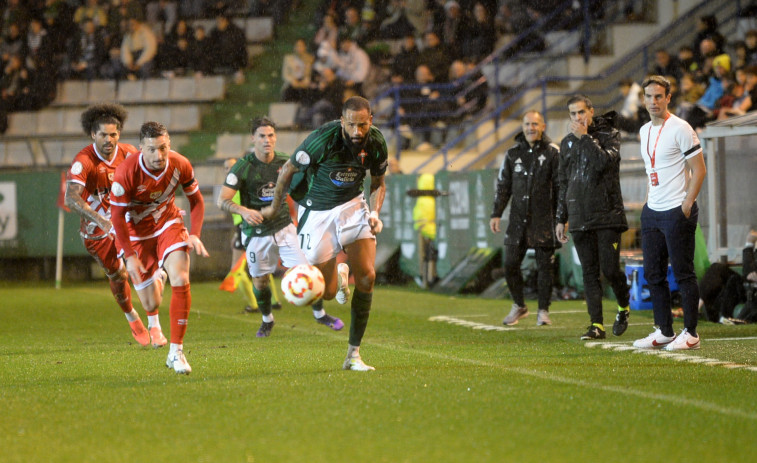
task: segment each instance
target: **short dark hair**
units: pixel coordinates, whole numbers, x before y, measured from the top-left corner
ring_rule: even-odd
[[[354,96],[347,99],[344,103],[342,113],[344,114],[347,110],[358,111],[363,110],[367,110],[371,114],[371,107],[370,102],[366,99],[360,96]]]
[[[276,130],[276,126],[274,122],[270,118],[265,116],[255,118],[250,121],[250,134],[255,135],[256,130],[261,127],[269,126],[275,130]]]
[[[642,88],[645,89],[652,84],[656,84],[661,86],[665,88],[665,95],[668,95],[670,92],[671,85],[670,81],[663,76],[659,75],[654,75],[646,78],[642,83]]]
[[[587,108],[588,109],[592,109],[593,105],[591,101],[586,95],[580,94],[576,94],[574,95],[568,99],[566,106],[568,107],[573,104],[579,102],[584,102]]]
[[[101,124],[115,124],[119,133],[122,129],[125,121],[128,115],[128,111],[122,106],[118,104],[104,103],[89,106],[81,115],[80,121],[84,133],[88,136],[96,132]]]
[[[140,143],[146,138],[156,138],[164,135],[168,135],[167,129],[163,124],[154,121],[150,121],[143,124],[140,129]]]

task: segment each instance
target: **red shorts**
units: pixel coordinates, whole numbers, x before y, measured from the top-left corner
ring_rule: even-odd
[[[82,238],[84,244],[86,249],[105,271],[108,278],[113,278],[122,267],[122,261],[119,259],[115,244],[115,240],[110,235],[100,240],[93,240]]]
[[[131,242],[132,247],[147,271],[141,274],[142,283],[134,286],[137,290],[142,289],[150,285],[157,278],[157,274],[165,259],[171,252],[179,250],[185,251],[188,245],[188,233],[183,223],[172,224],[159,235],[155,237]]]

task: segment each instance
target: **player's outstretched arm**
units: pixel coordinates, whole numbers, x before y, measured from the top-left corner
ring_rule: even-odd
[[[383,223],[378,217],[384,201],[386,190],[385,175],[371,176],[371,184],[370,205],[371,211],[368,222],[371,228],[371,232],[375,235],[379,234],[383,228]]]
[[[190,235],[187,241],[189,250],[194,250],[198,256],[209,257],[209,254],[206,249],[204,245],[198,236],[194,235]]]
[[[112,229],[112,225],[110,221],[92,209],[86,201],[81,197],[84,190],[84,185],[69,181],[66,185],[65,200],[65,205],[87,220],[96,223],[103,231],[108,232]]]
[[[201,231],[204,218],[204,200],[202,195],[198,189],[192,194],[187,195],[190,205],[191,229],[188,241],[188,246],[189,250],[194,250],[199,256],[208,257],[209,255],[204,245],[200,239]]]
[[[223,185],[217,201],[217,206],[223,211],[240,215],[245,222],[255,225],[262,223],[264,219],[263,215],[259,211],[247,208],[236,203],[232,200],[237,191],[233,189]]]

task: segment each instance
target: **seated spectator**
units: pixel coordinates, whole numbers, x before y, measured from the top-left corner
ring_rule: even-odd
[[[329,68],[324,68],[319,75],[317,85],[309,97],[313,103],[308,106],[302,106],[298,112],[297,121],[298,125],[304,128],[311,129],[319,127],[324,123],[339,118],[341,114],[341,109],[344,98],[345,91],[345,87],[342,81],[338,79],[334,71]]]
[[[487,9],[481,2],[476,2],[473,9],[474,21],[469,32],[463,37],[462,44],[462,56],[473,62],[478,62],[493,52],[497,39],[495,27]]]
[[[623,105],[616,117],[616,125],[618,129],[624,132],[628,135],[632,134],[635,136],[643,124],[650,120],[642,118],[642,113],[648,114],[643,104],[643,90],[639,84],[631,79],[626,78],[621,80],[618,87],[620,92],[623,97]]]
[[[14,24],[19,27],[19,33],[23,35],[27,24],[28,24],[31,17],[28,7],[19,0],[8,0],[2,11],[2,15],[0,18],[2,20],[1,29],[4,32],[9,31],[10,25]]]
[[[323,17],[323,21],[321,26],[316,33],[313,40],[313,44],[315,45],[315,49],[318,49],[324,41],[329,43],[332,49],[337,49],[339,34],[339,29],[337,25],[336,20],[333,14],[325,14]]]
[[[452,61],[449,54],[444,46],[441,42],[436,32],[429,31],[424,34],[424,46],[420,53],[418,64],[426,65],[432,74],[438,78],[440,82],[444,81],[448,72],[449,67]]]
[[[707,121],[714,119],[713,113],[716,107],[716,103],[724,95],[724,90],[721,79],[726,73],[730,72],[730,58],[727,54],[723,54],[716,57],[713,61],[714,76],[710,77],[709,83],[703,95],[690,110],[684,119],[695,129],[702,128]]]
[[[314,56],[308,52],[306,43],[304,39],[300,38],[295,41],[294,48],[294,53],[287,54],[284,58],[282,70],[283,85],[282,88],[282,101],[300,102],[310,88],[311,77],[313,70]]]
[[[141,3],[137,0],[111,0],[111,5],[108,11],[107,29],[108,47],[120,46],[123,37],[126,33],[128,29],[128,20],[133,17],[142,21],[145,15]]]
[[[692,48],[688,46],[680,46],[677,56],[678,66],[679,64],[680,70],[679,74],[681,77],[685,73],[689,73],[693,77],[697,72],[699,68],[699,64],[695,58],[694,53]]]
[[[25,65],[27,69],[32,69],[38,66],[47,66],[52,63],[53,51],[47,32],[43,26],[42,20],[38,18],[33,18],[30,22],[27,34],[26,47],[26,61]]]
[[[101,31],[97,29],[92,20],[86,20],[83,24],[77,35],[69,41],[69,49],[62,72],[63,78],[70,79],[81,79],[92,80],[100,78],[100,68],[106,60],[107,54],[104,37]]]
[[[29,72],[24,66],[22,57],[18,55],[11,55],[3,70],[2,76],[0,76],[0,113],[7,113],[27,109],[27,100],[29,93]]]
[[[165,37],[158,47],[158,61],[160,64],[160,69],[164,76],[184,75],[193,67],[192,58],[192,43],[194,40],[194,31],[184,19],[179,19]]]
[[[177,2],[169,0],[150,0],[145,7],[145,15],[147,23],[159,37],[163,37],[173,29],[177,21]]]
[[[678,104],[677,106],[679,110],[675,114],[682,118],[684,117],[680,110],[683,107],[694,105],[702,96],[704,94],[705,88],[702,84],[695,80],[692,75],[688,73],[684,73],[681,78],[680,83],[680,94]]]
[[[746,59],[747,65],[753,65],[757,64],[757,30],[749,30],[745,35],[744,44],[745,42],[745,47]]]
[[[93,21],[96,27],[106,27],[108,18],[107,12],[107,8],[100,5],[100,0],[86,0],[86,3],[78,7],[75,11],[73,19],[77,26],[81,28],[87,20]]]
[[[149,78],[152,74],[154,66],[154,59],[157,53],[157,39],[154,33],[147,24],[137,19],[132,18],[128,20],[128,30],[123,39],[121,46],[121,62],[125,70],[127,78],[131,80],[138,78],[144,79]]]
[[[347,88],[354,88],[360,95],[363,82],[367,79],[371,66],[370,59],[368,55],[351,36],[344,36],[340,42],[340,51],[336,71],[337,77],[342,80]]]
[[[13,23],[8,26],[2,41],[0,41],[0,59],[2,60],[2,64],[7,64],[7,63],[12,55],[23,56],[25,52],[25,39],[22,35],[18,24]]]
[[[676,59],[671,57],[667,50],[663,49],[656,49],[655,54],[654,63],[648,74],[655,75],[672,76],[679,80],[681,75],[680,66]]]
[[[744,41],[736,41],[733,45],[734,52],[733,65],[733,69],[740,69],[748,65],[748,60],[747,56],[746,45]]]
[[[475,68],[470,61],[468,65],[462,60],[456,60],[451,64],[449,74],[449,81],[455,83],[452,92],[455,98],[456,107],[453,112],[451,122],[459,122],[470,116],[475,115],[484,109],[487,103],[489,89],[488,84],[486,79],[480,71],[473,71]]]
[[[194,30],[194,39],[188,42],[188,54],[190,58],[190,68],[196,73],[200,75],[208,75],[212,74],[213,66],[212,53],[213,55],[213,45],[208,38],[204,27],[198,25]]]
[[[408,93],[408,98],[402,104],[402,108],[407,121],[415,135],[420,134],[422,142],[415,148],[420,151],[432,150],[436,148],[431,142],[434,123],[442,116],[446,115],[449,109],[441,94],[434,86],[436,79],[428,65],[421,64],[416,68],[415,83],[419,86]]]
[[[392,74],[398,74],[402,76],[404,81],[410,81],[414,79],[415,70],[419,64],[420,54],[413,34],[409,34],[404,37],[402,46],[400,52],[393,57],[391,65],[391,70]]]
[[[699,17],[697,24],[697,31],[693,43],[694,50],[699,50],[700,54],[697,58],[701,61],[709,52],[701,51],[701,44],[703,41],[708,39],[712,41],[714,48],[711,52],[717,55],[724,53],[725,38],[718,30],[718,23],[717,18],[713,15]]]
[[[248,57],[246,43],[246,38],[243,30],[229,20],[227,16],[222,14],[216,17],[216,26],[211,32],[208,39],[213,53],[212,58],[213,68],[213,72],[217,74],[233,74],[235,83],[240,84],[245,81],[243,71],[247,66],[248,62]]]
[[[339,37],[348,37],[361,46],[364,46],[368,38],[366,35],[365,27],[362,23],[357,7],[350,7],[345,10],[343,22],[339,32]]]
[[[717,120],[723,120],[734,116],[743,115],[752,108],[753,104],[751,94],[746,85],[747,77],[745,69],[740,69],[736,71],[735,81],[726,83],[727,79],[723,78],[723,85],[728,88],[725,94],[719,101],[718,107],[715,112]]]
[[[415,34],[416,30],[415,26],[408,19],[404,0],[391,0],[387,8],[387,13],[386,17],[379,26],[378,37],[382,39],[398,39]]]

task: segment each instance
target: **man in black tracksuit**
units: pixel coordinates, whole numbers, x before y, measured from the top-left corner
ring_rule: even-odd
[[[545,125],[542,115],[536,111],[529,111],[524,114],[522,124],[523,131],[515,137],[515,145],[508,150],[499,172],[495,197],[490,222],[492,232],[499,233],[501,217],[511,197],[512,202],[508,226],[505,235],[505,275],[514,303],[509,314],[502,322],[506,325],[514,325],[529,313],[524,301],[524,284],[520,266],[528,248],[535,248],[538,274],[538,300],[537,325],[550,325],[549,310],[553,281],[554,249],[560,244],[556,242],[554,218],[557,206],[559,150],[544,133]]]
[[[611,286],[618,303],[618,312],[613,328],[613,334],[620,336],[627,329],[629,309],[629,289],[625,276],[619,266],[620,237],[622,232],[628,229],[619,182],[620,149],[619,132],[614,126],[614,112],[594,118],[594,109],[590,100],[581,94],[570,98],[567,103],[571,120],[568,134],[561,141],[559,172],[559,188],[556,231],[557,239],[563,243],[567,242],[566,225],[568,221],[582,269],[586,301],[591,322],[587,332],[580,339],[605,339],[602,308],[602,290],[600,282],[600,269]]]

